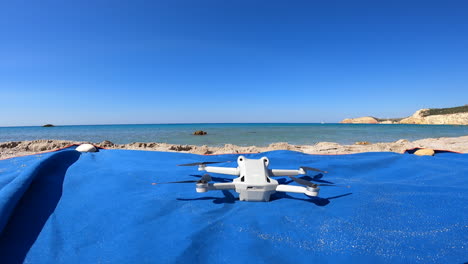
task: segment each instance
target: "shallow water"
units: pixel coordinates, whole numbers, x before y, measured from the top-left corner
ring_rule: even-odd
[[[325,141],[346,144],[352,144],[357,141],[382,142],[391,142],[400,139],[414,140],[423,138],[446,137],[452,137],[468,135],[468,126],[444,125],[405,125],[371,124],[282,124],[273,123],[269,124],[154,124],[132,125],[94,125],[60,126],[47,128],[41,127],[0,127],[0,142],[42,139],[55,139],[98,142],[109,140],[115,143],[122,144],[134,142],[161,142],[175,144],[187,144],[198,145],[221,146],[225,144],[265,146],[275,142],[286,142],[299,145],[310,144]],[[209,133],[204,136],[193,136],[192,133],[197,130],[203,130]]]

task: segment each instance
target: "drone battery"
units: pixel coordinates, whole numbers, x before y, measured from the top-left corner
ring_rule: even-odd
[[[270,195],[275,191],[267,191],[264,186],[249,186],[245,189],[240,190],[239,200],[244,201],[269,201],[270,199]]]

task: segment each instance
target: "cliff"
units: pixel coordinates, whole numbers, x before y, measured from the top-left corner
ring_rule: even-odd
[[[458,125],[468,125],[468,105],[465,106],[446,108],[421,109],[415,112],[412,116],[404,118],[388,119],[382,119],[370,117],[364,117],[348,119],[345,119],[339,123],[358,123],[373,124],[377,123],[384,124],[435,124]]]
[[[375,124],[379,123],[377,119],[373,117],[358,117],[360,118],[355,118],[345,119],[339,123],[360,123],[371,124]]]

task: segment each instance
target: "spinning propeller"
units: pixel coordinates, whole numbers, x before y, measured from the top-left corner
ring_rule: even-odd
[[[289,176],[292,180],[301,185],[303,185],[309,187],[316,188],[319,186],[328,186],[339,187],[343,187],[350,188],[350,186],[339,185],[331,184],[316,184],[312,182],[299,178],[297,178],[293,176]]]
[[[179,181],[169,182],[155,183],[158,184],[164,184],[181,183],[207,183],[211,181],[212,179],[210,175],[206,174],[205,174],[198,180],[193,180]]]
[[[199,162],[184,164],[180,164],[176,166],[195,166],[211,164],[222,163],[227,163],[232,161],[215,161],[209,162],[211,161],[207,161],[205,162]]]
[[[329,172],[325,171],[315,168],[303,166],[301,167],[300,168],[306,171],[312,171],[324,173],[328,173]]]

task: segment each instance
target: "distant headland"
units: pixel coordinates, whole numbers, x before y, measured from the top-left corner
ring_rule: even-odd
[[[448,108],[441,108],[421,109],[417,111],[411,116],[404,118],[378,118],[370,116],[364,117],[343,119],[340,123],[370,124],[428,124],[451,125],[468,125],[468,104],[463,106]]]

